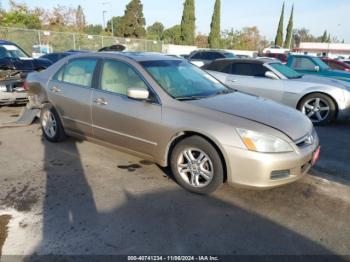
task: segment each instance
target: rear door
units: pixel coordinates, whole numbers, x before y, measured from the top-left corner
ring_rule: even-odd
[[[76,58],[68,61],[54,76],[49,83],[48,94],[50,102],[52,103],[58,112],[65,128],[84,136],[92,136],[91,105],[91,99],[93,83],[93,78],[98,59],[92,58]]]
[[[283,82],[279,80],[275,80],[265,77],[265,72],[269,70],[261,64],[251,63],[233,63],[231,66],[231,75],[227,79],[227,85],[238,90],[251,94],[267,98],[278,101],[282,99],[284,91],[283,88]]]
[[[92,96],[92,111],[93,131],[94,135],[97,139],[141,153],[153,156],[157,151],[158,132],[161,121],[161,106],[154,93],[137,70],[131,65],[125,62],[117,60],[105,59],[101,66],[99,89],[94,89]],[[127,90],[132,87],[148,89],[151,95],[151,101],[138,101],[127,97]]]

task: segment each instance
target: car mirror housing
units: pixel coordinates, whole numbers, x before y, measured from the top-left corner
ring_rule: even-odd
[[[149,97],[149,91],[147,89],[141,88],[131,87],[133,88],[128,88],[127,92],[127,96],[132,99],[139,100],[147,100]]]
[[[265,76],[268,78],[275,80],[278,80],[279,78],[276,74],[271,71],[267,71],[266,73],[265,71]]]

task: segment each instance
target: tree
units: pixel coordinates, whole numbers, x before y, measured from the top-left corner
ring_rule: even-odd
[[[140,38],[145,36],[146,34],[145,25],[146,23],[143,12],[143,6],[140,0],[131,0],[129,4],[126,7],[126,8],[123,19],[124,37],[131,37]]]
[[[84,31],[86,34],[93,35],[98,35],[102,33],[103,31],[102,25],[98,25],[91,24],[87,25],[84,29]]]
[[[30,10],[26,4],[19,3],[15,3],[17,2],[11,0],[10,2],[9,0],[10,8],[9,12],[5,12],[4,10],[1,10],[1,18],[0,24],[4,26],[20,27],[32,29],[39,29],[43,26],[40,20],[33,11],[34,10]]]
[[[233,29],[229,30],[225,30],[222,35],[222,42],[221,47],[227,49],[247,50],[256,51],[260,51],[266,47],[269,43],[266,38],[260,35],[258,28],[254,26],[255,27],[246,27],[241,30],[235,30]]]
[[[113,22],[113,26],[114,36],[123,37],[124,37],[124,23],[122,15],[117,17],[113,17],[109,20],[107,22],[107,26],[106,28],[107,32],[112,32],[112,24]]]
[[[220,48],[220,35],[221,31],[220,27],[221,19],[221,0],[216,0],[214,8],[214,12],[212,17],[211,28],[211,29],[208,40],[210,49],[211,48]]]
[[[283,29],[284,31],[283,27],[284,15],[284,11],[285,3],[283,3],[282,10],[279,23],[277,32],[275,40],[275,45],[282,46],[283,44]]]
[[[170,44],[177,44],[177,45],[181,44],[182,40],[181,35],[181,27],[180,25],[176,25],[172,27],[167,29],[163,32],[162,40],[167,43]]]
[[[294,5],[293,5],[289,21],[287,28],[286,37],[284,45],[284,48],[290,48],[291,44],[293,28],[293,23],[294,9]]]
[[[154,24],[148,27],[147,28],[147,38],[153,40],[160,40],[163,34],[164,30],[164,26],[163,24],[159,22],[155,22]]]
[[[208,48],[209,46],[208,36],[206,35],[200,34],[200,33],[196,36],[195,45],[199,48]],[[219,44],[220,46],[220,37],[219,39]],[[219,48],[221,46],[217,47]]]
[[[76,26],[78,30],[79,31],[83,31],[86,25],[85,15],[81,6],[79,4],[76,11],[76,17],[75,15],[76,21]]]
[[[328,35],[327,30],[325,30],[321,38],[321,42],[325,43],[325,41],[326,43],[328,39]]]
[[[185,0],[184,4],[184,8],[182,17],[181,26],[181,40],[182,44],[189,45],[194,45],[195,41],[195,19],[196,21],[195,14],[195,4],[194,0]]]

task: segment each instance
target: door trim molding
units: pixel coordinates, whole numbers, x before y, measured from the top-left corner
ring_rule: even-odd
[[[109,129],[101,127],[96,125],[92,125],[93,128],[95,128],[108,132],[122,136],[126,137],[146,143],[154,146],[158,146],[159,145],[155,142],[151,141],[141,138],[130,135],[123,133],[119,132]]]

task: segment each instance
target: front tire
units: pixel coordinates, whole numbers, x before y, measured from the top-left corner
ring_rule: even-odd
[[[193,136],[184,139],[177,144],[171,154],[171,169],[177,182],[188,191],[199,194],[210,194],[217,190],[224,182],[224,169],[222,161],[219,154],[214,146],[205,139],[198,136]]]
[[[56,111],[53,107],[52,105],[47,105],[42,108],[40,118],[41,126],[44,137],[49,141],[55,143],[63,141],[66,137],[62,124],[58,115]]]
[[[327,95],[320,93],[314,93],[306,96],[300,101],[298,109],[307,116],[308,116],[311,121],[316,125],[326,125],[335,120],[337,112],[337,107],[333,99]]]

